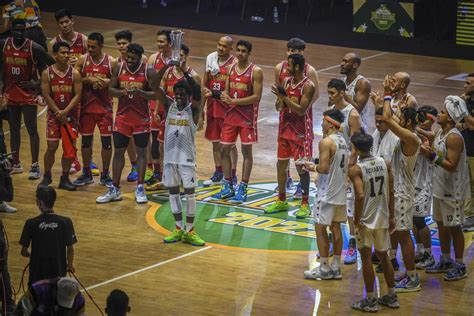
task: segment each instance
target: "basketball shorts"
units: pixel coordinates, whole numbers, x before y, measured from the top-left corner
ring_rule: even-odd
[[[197,185],[197,180],[196,175],[195,166],[183,165],[169,163],[165,163],[163,169],[163,175],[162,182],[164,186],[169,188],[172,187],[179,187],[182,183],[184,188],[195,188]]]
[[[347,201],[346,205],[347,211],[347,216],[352,218],[354,217],[355,199],[354,189],[351,181],[347,186]]]
[[[246,145],[254,144],[258,142],[257,126],[246,127],[236,126],[224,123],[221,133],[220,142],[225,145],[235,144],[237,142],[237,138],[240,136],[241,144]]]
[[[426,195],[427,194],[421,194],[415,193],[414,209],[414,213],[413,216],[416,217],[426,217],[430,215],[431,213],[432,199],[431,197]]]
[[[453,227],[462,226],[464,221],[464,200],[455,200],[439,199],[435,197],[433,199],[433,219],[438,222],[443,222],[443,226],[448,227]]]
[[[412,200],[404,199],[400,197],[395,196],[395,216],[396,224],[395,231],[405,231],[413,229],[413,223],[414,203]]]
[[[221,139],[221,133],[223,128],[224,122],[224,118],[210,117],[208,116],[207,118],[205,134],[205,138],[210,141],[213,142],[219,142]]]
[[[362,229],[356,229],[356,244],[358,249],[366,248],[370,248],[374,247],[376,251],[383,252],[387,251],[390,247],[390,236],[388,228],[382,229],[371,229],[364,226]]]
[[[302,158],[312,157],[312,139],[302,140],[303,141],[284,139],[286,138],[278,138],[278,145],[277,156],[279,160],[287,160],[293,158],[295,161]]]
[[[46,138],[49,141],[59,141],[61,138],[60,128],[61,124],[57,118],[56,119],[55,115],[48,111],[47,117]],[[76,116],[75,118],[71,116],[73,124],[71,126],[77,130],[78,128],[78,117]]]
[[[313,215],[316,224],[331,226],[330,225],[334,222],[344,222],[347,220],[346,207],[345,205],[338,205],[332,204],[316,199],[316,200],[313,206]]]
[[[113,120],[113,113],[80,113],[80,133],[85,136],[89,136],[94,134],[95,125],[99,130],[101,136],[112,136]]]
[[[146,133],[150,133],[150,120],[148,116],[148,118],[144,118],[132,111],[116,115],[114,124],[113,131],[129,137],[136,134]]]

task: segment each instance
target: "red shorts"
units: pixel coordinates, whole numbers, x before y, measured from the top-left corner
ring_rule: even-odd
[[[210,117],[208,115],[206,125],[205,138],[212,142],[219,142],[221,139],[221,133],[223,128],[224,122],[224,118],[220,118]]]
[[[285,138],[278,138],[278,145],[277,156],[279,160],[287,160],[293,158],[295,161],[301,158],[312,157],[312,139],[309,139],[301,141],[284,139]]]
[[[151,130],[150,125],[150,119],[145,119],[132,111],[133,112],[124,113],[116,115],[113,130],[115,132],[117,132],[128,137],[132,137],[133,134],[149,133]]]
[[[240,136],[241,144],[246,145],[257,143],[258,139],[257,131],[257,127],[245,127],[229,125],[224,123],[221,132],[220,138],[220,142],[225,145],[226,144],[235,144],[238,136]]]
[[[47,117],[46,138],[49,141],[59,141],[61,138],[60,128],[61,124],[54,114],[53,114],[48,111]],[[78,129],[78,117],[70,117],[74,120],[71,121],[75,123],[71,126],[76,129]]]
[[[98,126],[101,136],[112,136],[113,118],[113,113],[81,113],[80,118],[80,132],[82,135],[89,136],[94,134],[94,130],[96,125]]]

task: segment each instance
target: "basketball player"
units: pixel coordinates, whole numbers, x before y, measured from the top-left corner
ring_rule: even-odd
[[[469,113],[463,100],[456,96],[448,96],[442,109],[438,115],[438,123],[441,127],[434,140],[432,149],[425,143],[421,152],[434,164],[433,181],[433,219],[437,222],[442,255],[438,263],[426,268],[426,273],[434,273],[447,272],[443,278],[447,281],[455,281],[467,277],[466,267],[463,261],[465,242],[462,229],[464,213],[464,202],[469,193],[470,187],[469,176],[464,139],[455,124],[459,122]],[[454,247],[455,261],[451,260],[450,251],[451,239]]]
[[[167,111],[164,141],[164,155],[163,184],[168,188],[171,208],[176,224],[176,229],[168,236],[163,239],[166,244],[181,241],[196,246],[204,246],[205,243],[194,230],[194,222],[196,206],[195,191],[197,180],[195,169],[196,162],[195,141],[195,135],[201,114],[201,99],[200,80],[193,79],[188,67],[184,66],[184,60],[179,67],[168,68],[168,70],[175,69],[182,73],[184,78],[179,80],[173,87],[174,100],[165,94],[162,89],[158,89],[157,94],[158,99]],[[182,182],[186,201],[186,224],[182,218],[182,208],[180,194],[180,186]]]
[[[335,109],[331,109],[324,112],[322,126],[324,138],[319,143],[319,164],[315,165],[311,162],[305,162],[304,166],[307,170],[319,172],[316,185],[317,190],[314,208],[315,227],[317,243],[321,265],[314,269],[306,271],[304,273],[305,278],[326,280],[331,279],[342,279],[342,274],[340,264],[343,242],[343,238],[340,223],[347,221],[346,202],[346,186],[348,161],[349,157],[347,153],[349,148],[341,132],[341,126],[344,120],[344,116],[340,110]],[[329,265],[329,240],[327,229],[330,225],[333,234],[334,242],[334,255],[332,265]]]
[[[270,214],[289,210],[289,205],[286,199],[286,192],[287,172],[289,161],[292,157],[296,161],[303,159],[310,159],[312,156],[312,144],[314,136],[313,132],[312,105],[313,100],[316,89],[314,84],[309,78],[304,75],[305,60],[303,56],[298,54],[292,54],[288,56],[288,65],[287,70],[292,76],[286,78],[282,86],[272,85],[272,93],[277,96],[276,109],[280,114],[278,140],[278,158],[277,167],[278,189],[278,200],[265,209],[265,213]],[[297,168],[300,178],[303,194],[300,208],[296,214],[296,218],[304,218],[310,215],[311,211],[309,205],[309,196],[310,176],[307,170],[303,170],[303,165],[297,163]]]
[[[132,43],[133,35],[131,31],[127,30],[123,30],[115,33],[115,37],[117,46],[117,50],[119,51],[120,55],[117,59],[118,64],[126,60],[127,48],[130,43]],[[132,137],[127,148],[127,152],[131,165],[131,170],[127,177],[127,182],[133,182],[137,181],[138,175],[136,163],[137,156],[135,146]],[[142,57],[142,61],[146,63],[148,59],[145,54]]]
[[[365,298],[352,304],[352,309],[368,312],[375,312],[379,309],[377,303],[392,308],[396,308],[400,306],[394,286],[394,271],[387,252],[390,246],[390,233],[395,229],[394,200],[394,182],[390,163],[381,157],[372,156],[370,152],[373,142],[372,136],[364,133],[358,132],[352,136],[351,141],[359,157],[359,161],[349,169],[349,176],[353,184],[356,198],[354,220],[356,226],[357,246],[361,255],[363,276],[366,292]],[[384,295],[377,300],[374,290],[374,284],[375,276],[371,258],[372,246],[384,269],[384,275],[389,294]]]
[[[350,137],[361,128],[361,122],[360,115],[356,108],[353,105],[346,101],[345,90],[346,92],[346,85],[341,79],[331,79],[328,84],[328,90],[329,104],[332,104],[331,109],[334,108],[340,110],[344,116],[344,121],[341,127],[343,136],[344,137],[349,148],[348,152],[349,162],[349,169],[355,162],[353,157],[351,157],[350,147]],[[348,219],[350,231],[349,240],[349,247],[346,253],[344,261],[345,264],[354,264],[357,260],[357,256],[356,245],[354,236],[353,215],[353,205],[354,197],[352,192],[352,187],[349,183],[347,195],[347,205]]]
[[[376,130],[372,134],[373,142],[373,146],[371,150],[372,155],[384,158],[386,161],[391,162],[394,150],[399,140],[397,136],[390,130],[386,124],[383,119],[383,108],[376,108],[375,115],[375,122]]]
[[[370,96],[371,88],[370,82],[362,75],[358,73],[358,68],[360,67],[362,60],[358,53],[350,52],[343,56],[341,63],[341,74],[345,76],[341,79],[346,83],[346,100],[354,106],[360,114],[363,127],[366,129],[368,125],[368,109],[366,106]]]
[[[79,57],[75,67],[81,73],[83,85],[80,116],[80,132],[82,136],[82,143],[81,148],[83,163],[83,173],[73,184],[76,186],[83,186],[94,182],[91,171],[90,163],[92,157],[93,145],[92,147],[95,125],[99,128],[102,146],[101,153],[103,170],[100,177],[100,184],[105,185],[113,182],[109,174],[109,168],[112,155],[112,135],[113,117],[112,98],[109,96],[108,89],[113,68],[116,62],[114,58],[103,52],[104,38],[102,34],[94,32],[90,34],[87,40],[87,45],[88,53]]]
[[[431,215],[432,198],[433,164],[425,157],[419,154],[415,166],[415,191],[414,214],[414,223],[413,232],[416,242],[416,253],[415,257],[416,267],[420,269],[424,269],[429,266],[432,266],[435,262],[431,250],[431,231],[426,224],[426,217]],[[433,106],[422,106],[417,113],[417,119],[419,124],[416,130],[419,137],[433,139],[436,134],[432,131],[432,127],[438,115],[438,111]]]
[[[113,137],[115,151],[114,152],[112,169],[113,183],[107,186],[108,190],[104,195],[100,196],[96,199],[96,203],[105,203],[122,200],[119,188],[121,175],[124,165],[124,155],[131,137],[135,138],[134,139],[137,151],[137,158],[138,174],[137,187],[135,191],[135,201],[138,203],[146,203],[147,199],[144,186],[144,178],[146,166],[147,150],[148,141],[150,137],[150,118],[149,101],[156,98],[155,94],[152,90],[153,86],[152,83],[158,84],[158,79],[161,80],[164,70],[159,77],[155,77],[156,73],[153,68],[142,61],[143,47],[133,43],[128,46],[126,61],[116,65],[113,70],[111,79],[109,85],[109,95],[118,98],[118,106],[114,124]]]
[[[275,82],[276,85],[282,85],[286,78],[292,76],[288,71],[288,63],[287,59],[285,59],[276,65],[274,70]],[[304,40],[297,38],[291,38],[287,43],[287,57],[292,54],[299,54],[304,56],[304,52],[306,47],[306,44]],[[319,80],[317,72],[314,67],[307,62],[304,67],[304,76],[308,77],[314,84],[316,89],[315,93],[313,97],[313,102],[316,102],[319,97]],[[290,174],[289,164],[288,163],[287,178],[286,189],[290,189],[293,185],[293,181]],[[302,198],[301,184],[298,184],[294,193],[293,198],[300,199]],[[274,191],[279,191],[277,187]]]
[[[20,130],[22,121],[22,115],[30,140],[30,151],[32,162],[28,179],[33,180],[41,178],[40,168],[38,163],[39,149],[39,137],[37,129],[37,105],[38,93],[40,82],[38,79],[37,71],[42,71],[46,69],[48,65],[54,64],[54,60],[48,54],[43,47],[31,40],[25,38],[25,31],[26,23],[24,19],[13,19],[12,24],[12,36],[0,41],[0,46],[2,49],[0,53],[1,66],[3,79],[0,84],[2,90],[4,101],[8,106],[10,131],[10,146],[13,153],[12,157],[13,161],[12,174],[23,172],[20,162],[19,154],[21,142],[21,134]]]
[[[223,36],[219,38],[217,45],[217,51],[208,55],[206,62],[206,68],[202,83],[205,98],[203,100],[207,106],[206,115],[206,123],[205,138],[212,142],[215,171],[209,180],[204,181],[204,186],[221,183],[224,177],[221,154],[222,148],[220,140],[225,114],[229,106],[219,99],[219,93],[225,92],[227,78],[228,78],[230,67],[238,61],[231,53],[233,45],[233,39],[229,36]],[[237,147],[233,146],[231,150],[231,165],[232,181],[234,185],[237,185],[237,179],[236,172],[238,157]],[[215,61],[217,55],[217,64]]]
[[[69,137],[62,133],[68,133],[61,125],[72,128],[72,133],[77,132],[79,121],[79,103],[81,99],[82,87],[81,74],[68,63],[70,51],[70,45],[64,42],[58,42],[53,45],[52,50],[56,63],[42,72],[41,79],[41,84],[42,94],[48,106],[46,135],[47,141],[47,149],[44,155],[44,167],[45,171],[41,186],[48,186],[52,181],[51,170],[55,160],[55,154],[59,144],[59,140],[63,138],[63,148],[64,146],[64,138]],[[63,155],[61,160],[62,168],[62,175],[60,179],[59,188],[74,192],[77,188],[69,181],[69,172],[72,160],[67,158]]]
[[[157,107],[158,115],[153,115],[151,119],[151,132],[152,136],[151,149],[151,162],[149,161],[148,165],[146,181],[152,183],[161,181],[161,168],[163,164],[163,146],[159,145],[164,143],[164,136],[166,112],[163,106],[159,104],[154,100],[150,100],[150,111],[154,114]],[[148,60],[148,64],[152,65],[157,72],[161,70],[166,64],[166,60],[171,57],[171,30],[165,29],[157,32],[157,52],[151,55]]]
[[[398,72],[390,76],[390,82],[391,90],[393,94],[391,103],[391,107],[397,118],[401,118],[401,113],[404,108],[409,107],[416,109],[418,105],[416,98],[411,94],[407,92],[411,79],[409,74],[405,72]],[[383,99],[381,95],[377,92],[370,92],[371,98],[376,108],[383,107]]]
[[[221,94],[221,100],[230,106],[224,118],[224,123],[221,134],[221,142],[223,151],[222,156],[224,175],[224,179],[221,191],[214,197],[220,199],[231,199],[230,202],[235,203],[241,203],[247,201],[247,189],[253,164],[253,160],[252,145],[258,141],[257,132],[257,120],[259,103],[262,96],[263,82],[263,74],[262,69],[248,60],[252,50],[252,43],[241,39],[236,46],[237,58],[238,62],[231,67],[228,79],[226,85],[226,91]],[[232,148],[235,144],[238,136],[240,136],[242,153],[243,157],[242,179],[236,193],[232,184],[231,163],[230,153]]]
[[[414,170],[420,146],[420,141],[415,132],[417,124],[417,111],[412,107],[404,107],[401,111],[400,121],[398,123],[392,112],[392,94],[398,90],[394,90],[394,80],[388,74],[383,82],[384,90],[383,119],[389,128],[399,139],[394,151],[391,162],[394,176],[395,206],[395,216],[396,222],[395,231],[391,236],[391,241],[390,258],[395,262],[397,245],[400,243],[404,262],[406,269],[406,274],[401,276],[401,278],[396,285],[396,292],[412,292],[421,290],[420,280],[415,268],[414,247],[409,231],[413,229],[413,216],[415,193],[415,187]]]
[[[179,67],[175,66],[167,68],[161,82],[161,86],[165,92],[167,96],[173,99],[175,98],[174,85],[178,82],[184,79],[184,75],[182,69],[187,73],[197,82],[200,88],[201,79],[197,73],[191,68],[186,65],[189,54],[189,49],[186,45],[182,44],[180,52],[180,61],[181,63]],[[163,184],[158,181],[154,183],[146,186],[146,191],[155,191],[163,188]],[[154,116],[159,116],[158,108],[155,108]]]

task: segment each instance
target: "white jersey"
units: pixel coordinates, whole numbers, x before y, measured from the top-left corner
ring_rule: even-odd
[[[389,227],[389,179],[387,166],[383,158],[373,156],[368,158],[360,159],[357,165],[361,168],[364,187],[364,204],[360,222],[369,229],[385,229]]]
[[[433,163],[429,159],[422,155],[418,155],[415,166],[415,175],[414,173],[415,181],[415,186],[416,194],[431,198],[432,196],[432,191],[433,169]]]
[[[414,201],[415,185],[414,172],[415,166],[419,151],[419,147],[415,154],[411,156],[407,156],[403,153],[400,140],[398,140],[391,161],[394,180],[394,187],[395,197],[401,198],[405,200],[409,200]],[[417,137],[418,143],[420,143],[419,139]]]
[[[359,74],[352,82],[348,83],[347,80],[347,76],[343,76],[341,79],[345,82],[346,86],[346,95],[350,97],[354,102],[355,100],[356,92],[356,88],[357,84],[360,80],[365,79],[365,77]],[[365,130],[368,125],[368,106],[366,105],[360,114],[362,123],[362,125]]]
[[[433,194],[437,199],[452,200],[463,200],[470,195],[470,183],[466,153],[466,149],[465,147],[461,154],[457,169],[455,172],[450,172],[439,166],[435,165],[433,175]],[[442,135],[442,130],[439,130],[435,137],[434,144],[434,148],[438,155],[442,155],[443,159],[446,159],[447,155],[447,151],[446,140],[450,134],[456,134],[462,137],[462,136],[458,129],[453,128],[444,135]]]
[[[336,205],[346,205],[346,195],[347,189],[346,185],[347,181],[347,168],[349,156],[348,155],[348,146],[343,136],[339,132],[328,136],[336,145],[336,151],[333,157],[332,157],[328,174],[319,174],[318,176],[316,185],[317,189],[316,200]]]
[[[391,99],[391,107],[393,112],[397,117],[401,117],[401,110],[402,110],[399,106],[399,104],[403,99],[411,96],[410,92],[405,94],[396,99],[394,98]]]
[[[381,157],[385,159],[390,162],[392,161],[392,157],[396,146],[398,143],[399,139],[391,130],[387,130],[382,138],[379,131],[375,130],[372,135],[373,139],[373,146],[371,152],[372,155]]]
[[[179,111],[175,101],[173,102],[168,109],[165,126],[164,147],[164,164],[174,164],[194,166],[196,162],[195,141],[195,134],[197,130],[197,127],[193,119],[192,107],[190,102],[182,111]]]
[[[349,152],[351,148],[350,136],[351,137],[350,133],[349,118],[352,110],[357,110],[350,104],[349,103],[346,107],[340,110],[344,116],[344,120],[341,126],[343,130],[342,132],[342,136],[343,136],[347,144],[349,149],[348,148]],[[329,109],[334,109],[336,105],[332,105]]]

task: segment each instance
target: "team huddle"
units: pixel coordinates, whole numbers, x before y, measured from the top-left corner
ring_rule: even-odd
[[[305,278],[319,280],[342,279],[341,264],[343,241],[341,224],[347,222],[350,231],[349,248],[344,258],[344,264],[355,264],[360,253],[367,296],[351,305],[353,309],[376,313],[379,304],[393,308],[399,308],[397,293],[421,291],[419,270],[423,269],[428,273],[445,273],[444,280],[451,281],[465,278],[463,222],[465,203],[470,197],[470,183],[464,140],[459,129],[466,129],[465,119],[469,114],[465,101],[474,91],[474,75],[468,77],[464,96],[448,96],[440,110],[428,105],[419,106],[415,97],[409,93],[410,75],[404,72],[387,75],[383,83],[384,94],[372,91],[370,81],[358,73],[362,59],[357,53],[347,53],[341,60],[341,79],[332,79],[327,83],[328,109],[321,113],[323,137],[318,144],[319,158],[313,159],[313,104],[320,96],[317,71],[304,59],[305,41],[294,37],[287,44],[287,58],[275,66],[275,79],[270,91],[276,96],[275,109],[279,114],[277,161],[277,200],[263,210],[268,214],[290,211],[286,192],[294,186],[290,171],[290,159],[294,161],[299,180],[292,198],[302,201],[295,215],[297,219],[314,218],[320,265],[303,273]],[[253,44],[242,39],[235,44],[230,36],[219,37],[216,51],[208,55],[202,78],[186,64],[190,49],[182,44],[179,63],[171,62],[171,30],[162,30],[157,33],[157,52],[147,58],[141,45],[133,43],[131,31],[122,31],[115,34],[119,57],[115,58],[103,52],[104,36],[96,32],[86,35],[73,31],[74,21],[69,11],[63,9],[54,14],[62,32],[49,43],[50,53],[24,36],[25,20],[12,20],[12,37],[2,41],[3,102],[10,109],[11,147],[13,154],[13,173],[23,172],[19,159],[21,118],[23,114],[30,139],[32,163],[28,176],[30,180],[40,179],[39,140],[36,123],[36,104],[43,102],[47,105],[46,150],[44,156],[43,177],[39,186],[49,186],[53,180],[51,172],[60,140],[63,148],[59,188],[71,191],[94,182],[93,175],[99,172],[93,161],[93,138],[96,125],[100,133],[102,166],[99,183],[106,186],[106,192],[95,200],[98,204],[122,200],[120,186],[126,151],[133,167],[126,180],[136,182],[135,199],[137,203],[147,203],[146,191],[166,189],[177,228],[163,240],[168,243],[182,241],[199,247],[206,243],[193,229],[196,209],[195,190],[197,184],[195,134],[205,126],[205,138],[212,143],[215,172],[203,185],[221,185],[221,191],[211,198],[235,204],[245,203],[253,164],[253,145],[258,142],[257,120],[263,87],[263,71],[249,60]],[[437,263],[431,252],[431,234],[424,218],[432,215],[437,224],[442,255]],[[374,294],[374,263],[378,263],[376,271],[384,274],[389,293],[378,298]],[[80,136],[83,169],[80,176],[71,182],[69,173],[80,168],[75,150]],[[311,172],[317,173],[314,206],[309,203]],[[399,269],[396,253],[399,243],[406,271],[398,277],[393,273]],[[237,179],[238,138],[243,159],[240,184]],[[181,186],[184,191],[186,219],[183,219]],[[375,120],[376,130],[369,134],[368,125]],[[373,105],[376,117],[369,117],[368,107]],[[451,240],[454,248],[455,260],[450,255]],[[119,100],[114,114],[113,98]],[[433,128],[435,121],[441,127],[437,132]],[[416,249],[411,237],[412,231],[417,244]],[[40,80],[40,91],[34,83]]]

